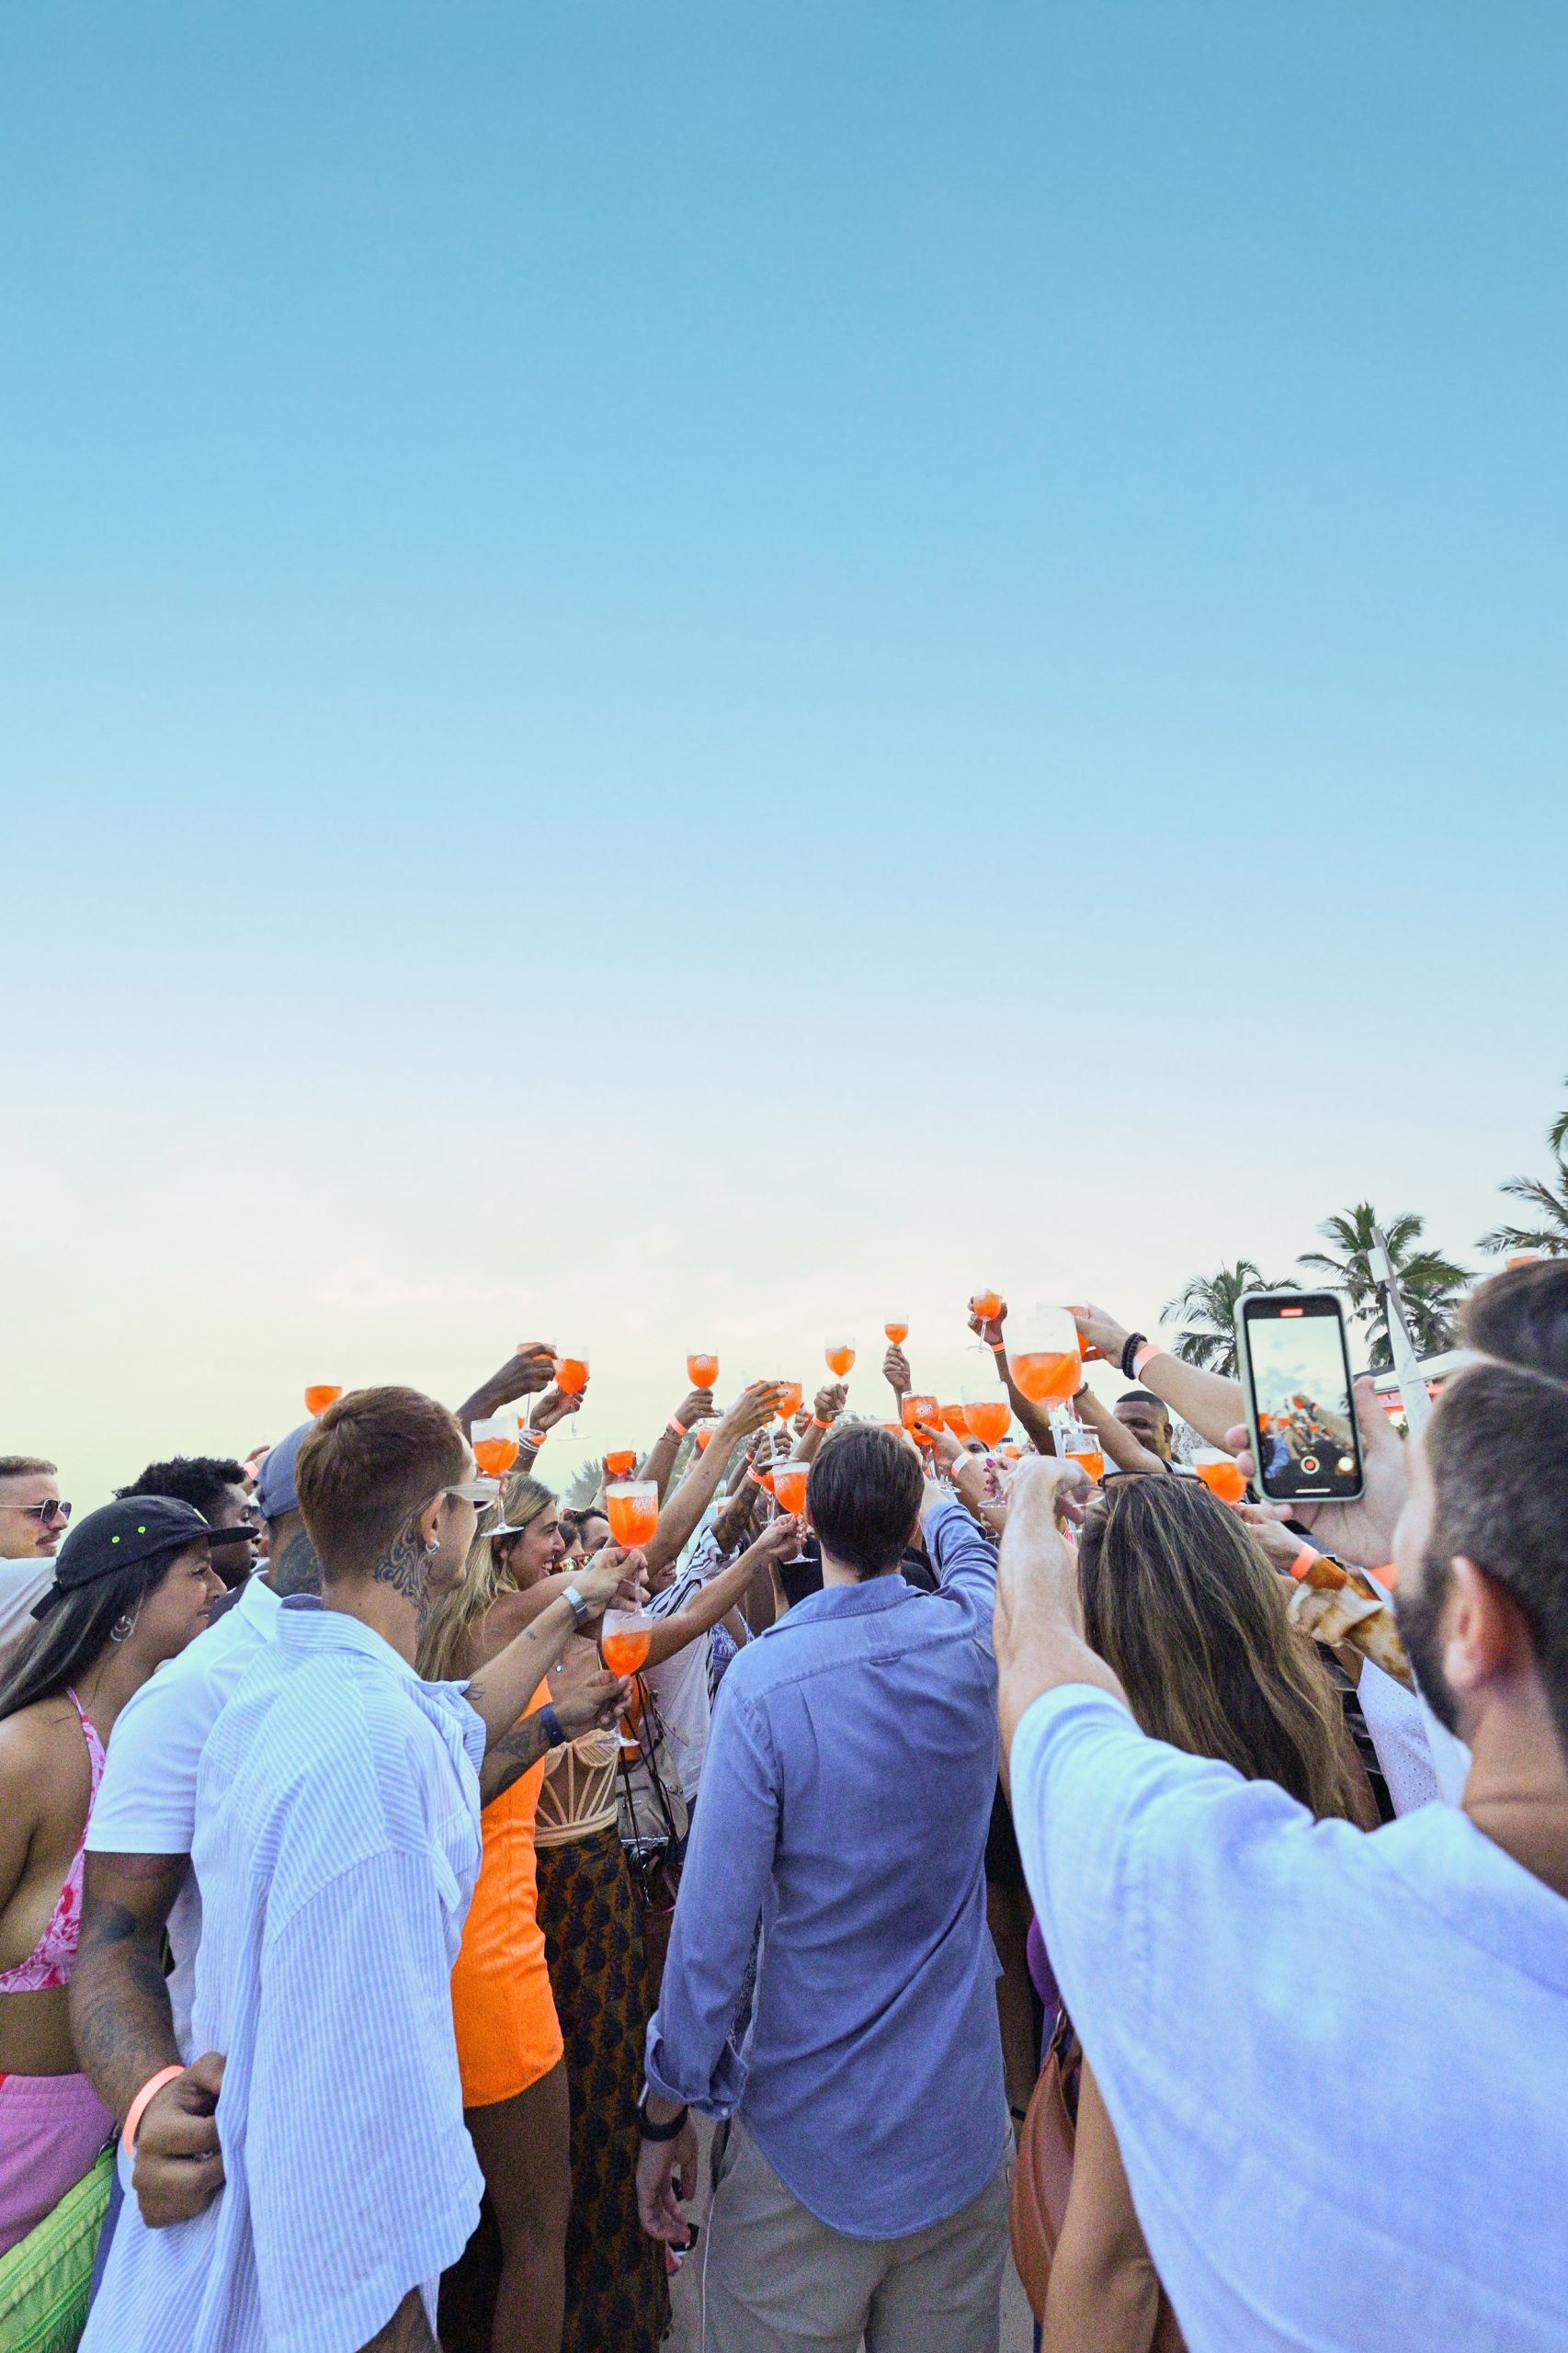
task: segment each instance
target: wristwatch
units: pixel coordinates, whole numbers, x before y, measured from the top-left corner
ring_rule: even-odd
[[[649,2087],[644,2082],[637,2102],[636,2116],[641,2137],[646,2141],[657,2143],[674,2142],[684,2131],[689,2114],[689,2107],[683,2106],[676,2119],[662,2126],[653,2124],[648,2117],[646,2108]]]
[[[594,1612],[574,1582],[564,1588],[562,1597],[571,1608],[576,1631],[580,1632]]]

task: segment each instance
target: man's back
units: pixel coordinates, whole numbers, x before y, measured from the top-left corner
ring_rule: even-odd
[[[735,2104],[779,2178],[820,2219],[853,2237],[894,2238],[956,2212],[992,2177],[1004,2152],[1006,2120],[983,1864],[997,1756],[990,1623],[995,1555],[956,1505],[933,1513],[926,1532],[944,1580],[939,1597],[918,1595],[895,1574],[830,1587],[801,1603],[733,1663],[721,1694],[650,2057],[650,2077],[722,2110]],[[758,1915],[764,1937],[753,2019],[741,2062],[724,2052],[723,2000],[739,1981]]]
[[[1455,1810],[1434,1803],[1369,1836],[1335,1822],[1316,1824],[1279,1790],[1146,1740],[1105,1694],[1066,1685],[1037,1702],[1021,1722],[1011,1753],[1019,1836],[1052,1960],[1111,2116],[1151,2253],[1195,2351],[1355,2346],[1359,2353],[1562,2347],[1568,2326],[1568,1905]]]
[[[462,2123],[448,1982],[480,1856],[476,1772],[483,1728],[453,1691],[422,1686],[380,1638],[343,1613],[296,1601],[281,1608],[277,1643],[263,1646],[215,1724],[201,1760],[193,1856],[205,1896],[194,2016],[195,2047],[226,2054],[219,2118],[227,2184],[196,2221],[150,2234],[128,2200],[85,2343],[89,2353],[135,2345],[145,2353],[357,2352],[414,2285],[430,2281],[460,2253],[477,2211],[479,2178]]]

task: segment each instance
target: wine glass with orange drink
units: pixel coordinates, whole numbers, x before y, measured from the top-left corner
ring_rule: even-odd
[[[656,1481],[618,1481],[608,1485],[605,1492],[606,1511],[613,1540],[628,1552],[639,1549],[650,1542],[656,1529],[659,1517],[659,1489]]]
[[[883,1327],[885,1335],[891,1345],[901,1347],[908,1336],[910,1325],[907,1316],[896,1316],[886,1321]]]
[[[342,1384],[307,1384],[304,1391],[304,1402],[307,1414],[313,1418],[318,1416],[343,1395]]]
[[[716,1384],[719,1372],[719,1358],[713,1352],[693,1352],[687,1355],[686,1361],[687,1375],[693,1390],[706,1392],[710,1394]]]
[[[1009,1369],[1018,1390],[1032,1403],[1048,1408],[1067,1405],[1084,1384],[1077,1324],[1066,1308],[1038,1305],[1016,1323],[1007,1354]]]
[[[1218,1501],[1228,1506],[1239,1506],[1246,1497],[1246,1480],[1233,1456],[1221,1449],[1207,1447],[1199,1449],[1194,1458],[1193,1466],[1199,1479]]]
[[[649,1655],[653,1621],[645,1612],[606,1609],[601,1623],[599,1648],[606,1666],[611,1673],[625,1677],[637,1673]]]
[[[481,1473],[489,1477],[502,1478],[516,1463],[519,1449],[518,1424],[515,1416],[494,1416],[473,1421],[471,1427],[471,1442],[476,1464]]]

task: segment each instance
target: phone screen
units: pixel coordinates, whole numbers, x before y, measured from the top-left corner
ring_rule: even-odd
[[[1262,1493],[1272,1500],[1356,1497],[1362,1493],[1362,1470],[1340,1302],[1329,1294],[1275,1293],[1243,1301],[1242,1336],[1254,1421],[1255,1451]]]

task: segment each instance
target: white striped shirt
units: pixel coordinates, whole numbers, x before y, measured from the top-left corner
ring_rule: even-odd
[[[195,2050],[227,2056],[218,2116],[227,2182],[217,2200],[193,2222],[152,2233],[128,2196],[82,2347],[91,2353],[358,2353],[418,2285],[433,2325],[437,2277],[460,2254],[477,2219],[481,2178],[462,2119],[449,1982],[481,1856],[478,1776],[484,1726],[453,1685],[424,1685],[381,1638],[352,1618],[296,1596],[212,1728],[199,1768],[193,1856],[204,1899],[193,2018]]]

